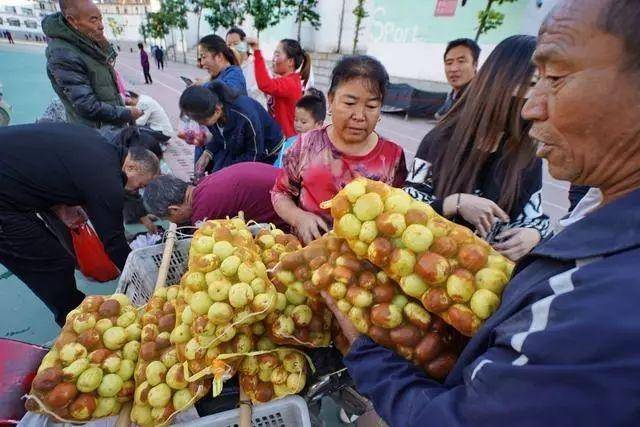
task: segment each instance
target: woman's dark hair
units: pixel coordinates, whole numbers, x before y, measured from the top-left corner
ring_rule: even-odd
[[[232,27],[232,28],[228,30],[226,34],[227,36],[230,34],[236,34],[240,37],[241,41],[244,41],[246,37],[246,33],[240,28],[236,27]]]
[[[313,95],[306,95],[299,99],[296,104],[296,107],[308,111],[316,122],[324,122],[326,115],[326,100],[320,91],[321,96]]]
[[[139,147],[143,148],[153,153],[160,161],[163,157],[163,152],[160,144],[168,141],[170,138],[159,132],[146,127],[141,127],[132,125],[124,128],[115,135],[113,142],[115,145],[124,147],[128,149]]]
[[[433,166],[438,175],[435,181],[435,195],[441,199],[456,193],[472,193],[477,183],[479,174],[488,158],[496,148],[496,144],[500,144],[499,161],[505,171],[498,204],[508,214],[517,201],[521,185],[521,173],[535,161],[535,148],[528,134],[530,123],[521,118],[520,114],[526,100],[525,96],[530,87],[535,69],[531,59],[536,46],[536,38],[532,36],[516,35],[503,40],[492,52],[464,94],[434,130],[451,137],[446,141],[441,141],[446,147]]]
[[[223,106],[234,101],[238,96],[236,92],[224,84],[218,81],[207,82],[206,87],[197,85],[193,85],[184,90],[179,100],[179,106],[181,111],[181,115],[186,115],[197,121],[207,119],[213,115],[217,106]]]
[[[200,39],[199,44],[200,47],[214,55],[219,53],[223,55],[228,62],[232,65],[239,65],[236,57],[231,49],[227,45],[224,39],[219,36],[214,34],[210,34]]]
[[[328,93],[333,94],[340,85],[356,78],[361,78],[368,82],[373,92],[379,96],[380,100],[384,100],[387,87],[389,83],[389,76],[384,66],[376,59],[370,56],[364,55],[354,55],[345,57],[339,61],[332,71],[331,82]]]
[[[143,49],[143,44],[142,43],[138,43],[137,45],[139,49]]]
[[[298,41],[291,39],[282,39],[280,42],[287,57],[294,60],[294,65],[296,70],[299,69],[303,87],[306,86],[310,76],[311,66],[311,56],[303,49]]]
[[[129,90],[126,91],[128,97],[133,98],[139,98],[139,94],[133,91]]]

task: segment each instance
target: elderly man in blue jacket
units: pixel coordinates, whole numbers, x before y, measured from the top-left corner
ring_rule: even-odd
[[[514,426],[603,427],[640,425],[640,28],[640,2],[636,0],[561,0],[542,26],[534,59],[541,74],[523,111],[524,118],[535,121],[530,134],[539,142],[538,155],[546,159],[553,177],[600,189],[604,198],[598,208],[542,244],[518,265],[516,274],[504,292],[501,307],[473,337],[442,385],[408,362],[356,332],[352,324],[325,295],[351,345],[344,361],[360,392],[371,399],[378,414],[392,426]]]

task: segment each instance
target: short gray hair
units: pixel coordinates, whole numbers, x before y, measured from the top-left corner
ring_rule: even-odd
[[[138,164],[141,168],[143,172],[154,176],[160,173],[160,164],[158,158],[154,153],[147,149],[143,147],[138,146],[134,146],[129,148],[128,152],[130,159]]]
[[[152,180],[144,189],[143,202],[148,212],[154,215],[164,218],[168,216],[170,206],[183,204],[189,184],[172,175],[160,175]]]
[[[635,71],[640,71],[640,31],[638,31],[638,24],[640,21],[640,2],[637,0],[610,0],[602,9],[597,25],[601,29],[607,33],[615,36],[621,39],[624,44],[628,57],[626,60],[627,67]]]

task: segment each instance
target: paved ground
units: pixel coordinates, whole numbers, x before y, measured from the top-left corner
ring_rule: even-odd
[[[205,77],[206,73],[190,65],[167,61],[164,71],[159,71],[152,65],[151,73],[154,83],[145,86],[137,52],[122,51],[118,59],[117,68],[125,80],[125,84],[131,89],[145,93],[155,98],[163,105],[173,122],[177,126],[179,116],[178,99],[185,86],[179,76],[193,77]],[[407,158],[407,163],[410,164],[416,152],[422,138],[433,126],[433,122],[422,119],[409,119],[405,120],[403,116],[385,114],[377,128],[379,133],[397,142],[404,148]],[[568,206],[567,195],[567,183],[557,181],[550,177],[545,166],[543,196],[546,212],[555,220],[564,214]],[[173,141],[167,154],[167,161],[177,174],[184,177],[192,173],[191,159],[192,153],[191,148],[178,141]]]

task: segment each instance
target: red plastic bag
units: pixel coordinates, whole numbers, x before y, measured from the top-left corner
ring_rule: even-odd
[[[106,253],[101,241],[92,227],[86,222],[76,228],[70,229],[72,237],[74,250],[76,255],[76,259],[79,269],[86,277],[94,279],[100,282],[105,282],[115,279],[120,274],[118,270]]]

